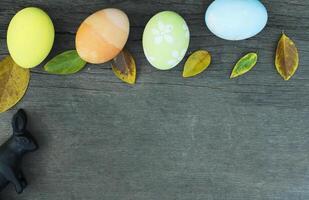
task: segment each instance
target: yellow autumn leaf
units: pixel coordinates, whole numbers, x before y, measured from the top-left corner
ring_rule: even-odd
[[[193,53],[188,59],[185,64],[183,73],[183,77],[186,78],[195,76],[201,73],[208,68],[211,62],[211,56],[209,52],[207,51],[201,50]]]
[[[6,111],[12,107],[19,102],[24,95],[28,87],[29,82],[30,78],[30,74],[29,69],[22,68],[17,65],[10,56],[6,56],[1,62],[0,60],[0,113],[2,113]]]
[[[279,73],[283,78],[285,80],[289,80],[295,73],[298,68],[299,64],[299,56],[297,48],[294,42],[288,37],[284,34],[282,34],[282,36],[279,41],[277,46],[275,62],[276,68]]]
[[[136,78],[136,66],[135,61],[133,57],[129,51],[125,50],[124,50],[121,52],[112,60],[112,69],[115,75],[121,80],[127,83],[131,84],[135,84]]]

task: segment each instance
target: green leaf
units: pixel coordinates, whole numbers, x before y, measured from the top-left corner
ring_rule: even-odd
[[[230,77],[231,79],[234,78],[235,78],[244,74],[251,70],[256,64],[258,59],[258,55],[255,53],[249,53],[240,59],[235,66]]]
[[[85,67],[86,63],[85,61],[81,59],[76,50],[70,50],[58,55],[48,62],[44,67],[45,71],[46,71],[52,74],[64,75],[73,74],[79,71]]]

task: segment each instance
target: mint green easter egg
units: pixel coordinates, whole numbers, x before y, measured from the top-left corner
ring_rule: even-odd
[[[165,11],[157,14],[150,19],[145,28],[143,36],[143,47],[145,55],[150,64],[156,68],[162,70],[168,70],[176,66],[181,62],[185,55],[187,51],[189,45],[190,35],[189,29],[184,19],[178,14],[174,12],[170,11]]]

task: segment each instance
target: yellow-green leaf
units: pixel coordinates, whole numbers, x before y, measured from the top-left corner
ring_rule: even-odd
[[[231,79],[234,78],[235,78],[244,74],[251,70],[256,64],[257,63],[258,55],[255,53],[249,53],[240,59],[235,66],[230,77]]]
[[[46,71],[52,74],[64,75],[73,74],[79,71],[85,67],[86,63],[85,61],[81,59],[76,50],[70,50],[58,55],[48,62],[44,67],[45,71]]]
[[[127,83],[131,84],[135,84],[136,78],[136,66],[135,61],[133,57],[129,51],[125,50],[124,50],[121,52],[112,60],[112,69],[115,75],[121,80]]]
[[[299,64],[299,56],[297,48],[294,42],[288,37],[284,34],[282,34],[282,36],[278,43],[276,54],[275,62],[276,68],[279,73],[283,78],[285,80],[289,80],[295,73],[298,68]]]
[[[9,109],[19,102],[24,95],[28,87],[29,82],[30,78],[30,74],[29,69],[26,69],[21,67],[16,64],[10,56],[6,56],[1,62],[0,60],[0,113],[7,111]]]
[[[201,50],[193,53],[188,59],[185,64],[183,72],[183,77],[186,78],[195,76],[201,73],[208,68],[211,62],[211,56],[209,52],[207,51]]]

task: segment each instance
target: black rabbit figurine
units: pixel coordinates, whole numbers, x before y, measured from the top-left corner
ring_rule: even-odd
[[[27,185],[27,183],[22,171],[21,166],[21,162],[23,157],[26,153],[34,151],[38,149],[38,146],[35,140],[31,135],[26,129],[27,122],[27,118],[26,114],[23,110],[19,110],[14,116],[12,120],[13,135],[10,139],[3,144],[0,148],[0,192],[10,183],[14,185],[17,193],[22,193]]]

